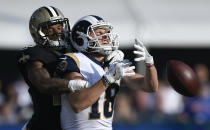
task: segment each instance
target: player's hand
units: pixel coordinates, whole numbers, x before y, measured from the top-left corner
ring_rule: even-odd
[[[123,60],[123,61],[111,64],[108,68],[108,70],[104,76],[105,81],[109,84],[107,85],[109,85],[116,82],[118,80],[122,77],[127,76],[131,76],[135,75],[135,72],[131,70],[134,70],[135,68],[135,66],[130,66],[132,63],[127,60]]]
[[[72,93],[73,92],[76,90],[79,90],[83,88],[87,88],[89,84],[89,82],[84,80],[70,80],[68,86],[68,87]]]
[[[128,60],[124,60],[118,63],[116,63],[116,67],[119,71],[117,72],[119,72],[121,77],[130,76],[131,76],[135,75],[134,68],[135,70],[135,66],[129,66],[132,65],[132,64],[133,63]]]
[[[144,61],[147,66],[150,66],[154,64],[154,62],[153,58],[149,53],[145,47],[142,42],[137,39],[135,39],[135,44],[134,45],[135,51],[132,52],[135,54],[136,54],[137,58],[133,59],[136,61]]]
[[[114,63],[114,62],[118,62],[123,61],[124,57],[124,53],[120,50],[116,50],[114,51],[108,55],[106,59],[105,58],[105,62],[109,64],[110,65]]]

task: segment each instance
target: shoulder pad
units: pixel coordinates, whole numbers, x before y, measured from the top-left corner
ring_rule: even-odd
[[[79,68],[80,68],[80,63],[78,58],[72,53],[66,53],[65,56],[71,57],[73,60],[74,58],[74,60]]]

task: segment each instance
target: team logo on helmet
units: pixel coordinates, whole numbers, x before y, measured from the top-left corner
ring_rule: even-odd
[[[114,33],[113,32],[113,26],[108,22],[102,19],[101,17],[93,15],[89,15],[84,17],[83,17],[79,20],[76,23],[73,27],[71,37],[72,44],[78,51],[89,52],[94,52],[99,53],[104,55],[108,55],[111,51],[118,49],[119,44],[118,39],[118,35]],[[102,37],[105,36],[109,39],[109,46],[100,45],[99,38]],[[107,33],[100,35],[102,36],[97,36],[95,33],[95,29],[97,29],[98,28],[102,28],[108,31],[107,32]],[[89,32],[93,32],[95,37],[91,37]]]

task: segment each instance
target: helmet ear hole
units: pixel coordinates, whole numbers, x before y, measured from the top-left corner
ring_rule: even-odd
[[[78,36],[76,39],[76,41],[79,46],[83,46],[83,45],[88,43],[88,39],[86,37]]]
[[[81,38],[77,38],[76,41],[79,46],[85,45],[84,44],[84,40]]]
[[[86,37],[82,36],[76,35],[76,37],[72,37],[74,34],[75,33],[72,33],[71,38],[72,39],[70,39],[73,46],[77,51],[83,51],[87,49],[88,45],[88,39]]]

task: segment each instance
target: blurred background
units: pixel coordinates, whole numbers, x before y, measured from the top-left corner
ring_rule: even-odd
[[[22,48],[34,44],[28,28],[28,24],[31,14],[38,8],[45,5],[51,5],[59,8],[70,21],[71,27],[80,18],[86,15],[93,14],[98,15],[111,22],[115,28],[115,30],[119,35],[120,47],[125,53],[127,58],[133,61],[134,57],[132,53],[134,40],[135,37],[139,37],[147,47],[154,58],[159,78],[159,88],[158,92],[150,94],[139,91],[135,91],[131,90],[125,86],[121,87],[116,102],[114,121],[114,130],[193,130],[210,130],[210,95],[209,72],[210,62],[209,58],[210,54],[210,0],[61,0],[57,1],[49,0],[20,0],[16,1],[12,0],[0,0],[0,57],[1,61],[0,66],[0,130],[19,130],[23,125],[31,116],[33,112],[31,100],[27,91],[28,87],[22,79],[17,69],[15,61],[15,56],[17,51]],[[166,64],[169,59],[180,60],[191,66],[197,74],[200,83],[199,96],[192,98],[184,97],[174,91],[168,83],[166,79],[165,70]],[[141,63],[135,64],[137,72],[144,74],[144,65]]]

